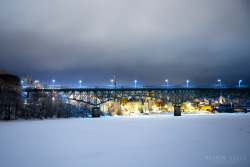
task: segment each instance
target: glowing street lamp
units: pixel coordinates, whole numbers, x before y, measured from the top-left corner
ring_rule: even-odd
[[[23,88],[24,81],[22,79],[21,82],[21,87]]]
[[[168,87],[168,79],[164,80],[166,81]]]
[[[52,80],[53,84],[53,88],[55,88],[55,80],[54,79]]]
[[[219,84],[220,82],[220,88],[221,86],[221,79],[218,79]]]
[[[82,80],[79,80],[80,87],[81,89],[81,86]]]
[[[243,80],[239,80],[239,87],[242,85],[240,85],[242,81]]]
[[[135,85],[135,89],[136,87],[137,80],[134,81]]]
[[[187,88],[190,81],[189,80],[185,81],[187,82]]]

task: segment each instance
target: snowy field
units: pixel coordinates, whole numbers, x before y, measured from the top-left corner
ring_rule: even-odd
[[[250,113],[238,113],[240,114],[189,115],[187,114],[180,117],[175,117],[171,115],[147,115],[141,116],[89,118],[64,119],[44,120],[27,120],[4,122],[0,122],[0,166],[3,167],[166,167],[191,166],[189,167],[224,166],[239,166],[250,167]]]

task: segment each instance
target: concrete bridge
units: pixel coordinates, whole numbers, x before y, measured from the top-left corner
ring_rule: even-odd
[[[69,99],[89,104],[93,106],[92,111],[92,116],[96,117],[100,116],[100,105],[106,102],[120,98],[127,97],[135,97],[133,96],[142,97],[149,97],[164,100],[164,101],[173,103],[174,107],[174,116],[180,116],[181,112],[180,107],[182,103],[195,99],[200,98],[217,98],[221,96],[232,97],[250,98],[250,87],[246,86],[242,87],[232,86],[198,86],[193,86],[192,85],[188,86],[142,86],[134,88],[130,87],[120,87],[110,88],[106,87],[84,88],[56,88],[52,89],[46,88],[42,89],[28,88],[24,89],[24,92],[26,92],[26,96],[28,97],[32,96],[35,92],[45,92],[53,96],[57,96],[59,95]]]

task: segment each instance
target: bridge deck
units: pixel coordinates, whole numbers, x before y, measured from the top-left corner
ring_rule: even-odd
[[[27,91],[65,91],[73,91],[71,90],[78,91],[122,91],[126,90],[127,91],[144,90],[217,90],[215,91],[222,90],[250,90],[250,87],[223,87],[225,88],[217,87],[179,87],[144,87],[134,88],[124,87],[113,88],[97,87],[79,88],[34,88],[30,87],[25,89]]]

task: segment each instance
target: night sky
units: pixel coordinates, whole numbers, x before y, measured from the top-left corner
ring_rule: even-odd
[[[0,70],[5,70],[16,74],[22,77],[30,75],[44,83],[49,83],[54,78],[58,84],[71,85],[78,84],[79,79],[83,80],[83,85],[105,85],[110,84],[110,80],[115,73],[117,80],[117,85],[133,84],[134,79],[138,79],[138,85],[149,85],[164,84],[164,79],[168,79],[170,84],[184,84],[188,78],[191,84],[213,84],[221,77],[222,83],[237,84],[239,79],[243,79],[243,84],[250,84],[250,0],[244,0],[39,0],[1,0],[0,5]]]

